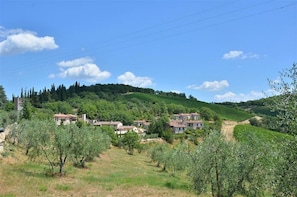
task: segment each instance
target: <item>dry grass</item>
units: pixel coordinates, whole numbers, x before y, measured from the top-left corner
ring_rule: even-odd
[[[151,163],[149,158],[143,154],[128,155],[124,150],[113,148],[107,151],[99,158],[96,161],[87,163],[87,169],[79,169],[71,166],[67,166],[67,175],[64,177],[49,177],[45,175],[46,164],[37,164],[28,160],[18,149],[14,150],[14,157],[11,156],[0,159],[0,196],[82,196],[91,197],[95,196],[112,197],[129,197],[134,196],[138,197],[148,196],[152,197],[156,196],[185,197],[197,196],[191,191],[189,182],[184,174],[178,174],[174,177],[168,173],[160,171],[161,169],[156,167],[154,163]]]

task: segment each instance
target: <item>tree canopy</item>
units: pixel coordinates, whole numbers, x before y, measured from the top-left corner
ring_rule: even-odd
[[[297,121],[296,117],[297,111],[297,65],[295,62],[291,68],[287,68],[280,72],[278,80],[269,80],[269,84],[272,90],[275,92],[276,96],[272,97],[271,103],[267,103],[271,108],[271,109],[277,113],[277,122],[282,130],[282,132],[291,133],[289,134],[297,135]]]

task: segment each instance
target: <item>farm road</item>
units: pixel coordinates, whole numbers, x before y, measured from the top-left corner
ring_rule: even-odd
[[[226,137],[226,140],[230,141],[234,141],[235,139],[233,135],[234,127],[239,124],[249,124],[249,120],[241,121],[243,122],[239,122],[227,120],[225,121],[223,121],[221,130],[222,134]]]

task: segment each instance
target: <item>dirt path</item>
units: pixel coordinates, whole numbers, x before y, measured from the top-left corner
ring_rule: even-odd
[[[228,141],[232,140],[233,142],[235,139],[233,134],[234,128],[235,126],[239,124],[249,124],[249,120],[247,120],[240,122],[225,120],[227,121],[223,121],[221,131],[224,136],[225,134],[225,136]]]
[[[232,141],[236,139],[234,137],[233,134],[234,127],[239,123],[235,121],[223,121],[221,131],[224,136],[225,136],[228,141],[232,140]]]

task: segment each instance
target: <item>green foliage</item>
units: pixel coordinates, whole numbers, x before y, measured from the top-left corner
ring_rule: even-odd
[[[84,127],[80,128],[73,124],[57,126],[55,125],[54,121],[44,120],[24,120],[19,124],[13,125],[8,137],[21,146],[25,147],[26,153],[30,158],[35,159],[43,156],[47,161],[50,167],[50,174],[55,175],[55,169],[58,168],[58,173],[63,176],[64,172],[64,168],[66,163],[69,159],[73,160],[76,166],[83,167],[85,166],[85,161],[92,159],[100,153],[108,148],[110,144],[110,140],[109,136],[94,128],[90,127]]]
[[[190,110],[196,109],[195,112],[203,107],[206,107],[212,110],[216,113],[218,114],[221,119],[225,119],[239,121],[245,120],[252,117],[253,116],[249,113],[243,110],[232,107],[220,105],[219,104],[207,103],[190,99],[188,99],[180,97],[169,97],[165,95],[151,94],[143,93],[139,92],[135,92],[132,94],[127,94],[123,96],[127,99],[129,99],[136,98],[143,101],[143,102],[150,103],[165,103],[168,107],[168,113],[174,113],[170,106],[174,106],[173,109],[177,108],[178,110],[176,112],[180,111],[184,113],[186,113]],[[178,109],[183,107],[182,111]]]
[[[271,108],[265,105],[265,103],[271,103],[272,98],[267,97],[269,98],[264,98],[256,100],[251,100],[244,102],[235,103],[231,102],[217,103],[217,104],[234,108],[241,109],[248,112],[252,114],[257,114],[261,116],[274,116],[277,114],[273,112],[271,112]]]
[[[119,112],[116,112],[116,111],[112,113],[110,119],[110,120],[119,121],[123,123],[125,125],[131,125],[133,123],[133,119],[130,115],[129,113],[123,111]]]
[[[88,123],[83,122],[85,121],[79,120],[75,122],[76,126],[80,128],[81,128],[87,124]]]
[[[37,94],[33,88],[28,92],[22,94],[24,99],[30,100],[34,107],[42,108],[50,110],[54,113],[62,113],[67,114],[75,112],[79,114],[85,113],[91,119],[122,121],[126,125],[132,124],[134,119],[141,119],[152,120],[157,117],[167,116],[174,113],[183,113],[196,112],[205,107],[217,114],[219,119],[229,119],[238,121],[247,119],[252,116],[248,113],[239,109],[211,103],[204,103],[192,98],[187,99],[184,94],[160,92],[149,89],[138,88],[120,84],[108,84],[106,85],[98,84],[91,86],[80,86],[78,82],[68,88],[62,85],[56,87],[53,84],[50,90],[45,88]],[[216,115],[212,115],[211,119],[216,119]],[[43,114],[38,114],[39,117],[43,118]]]
[[[22,111],[22,117],[21,117],[22,119],[31,120],[33,111],[33,108],[30,102],[28,102],[30,101],[26,99],[24,102],[24,105]]]
[[[257,144],[240,144],[226,141],[218,132],[211,132],[209,136],[195,149],[191,156],[193,164],[189,172],[189,176],[192,178],[195,191],[199,194],[207,192],[209,187],[211,188],[212,196],[224,196],[229,197],[241,194],[248,196],[258,196],[263,194],[266,184],[265,185],[266,170],[262,163],[263,159],[265,159],[265,153],[257,149]]]
[[[124,146],[128,151],[129,154],[133,155],[134,151],[134,149],[139,147],[140,143],[140,138],[138,134],[136,132],[132,131],[128,131],[124,136],[122,140],[122,142]]]
[[[160,167],[163,163],[163,169],[166,169],[166,165],[168,162],[168,155],[170,155],[171,151],[171,150],[170,146],[166,143],[158,143],[160,144],[156,144],[149,152],[150,156],[152,160],[152,161],[157,162],[157,167]]]
[[[168,104],[168,110],[169,114],[176,114],[186,112],[187,110],[183,105],[179,104],[175,104],[171,103],[172,104]]]
[[[297,121],[296,117],[297,111],[297,65],[295,62],[290,69],[285,69],[280,73],[279,80],[275,81],[269,80],[269,85],[274,91],[278,93],[277,96],[272,97],[271,102],[266,105],[270,107],[277,113],[277,124],[279,125],[280,131],[290,134],[294,136],[288,140],[285,140],[281,143],[279,143],[280,147],[277,163],[275,170],[274,191],[275,196],[297,196],[297,186],[296,188],[297,177]]]
[[[271,102],[267,104],[271,109],[277,113],[278,122],[277,122],[280,127],[282,132],[285,132],[293,135],[297,135],[297,121],[296,119],[297,109],[297,65],[295,62],[291,68],[285,69],[280,73],[279,80],[275,81],[269,80],[269,85],[274,91],[278,93],[278,96],[273,96]]]
[[[97,156],[108,148],[110,144],[110,140],[109,136],[104,133],[99,129],[89,126],[85,126],[83,127],[75,130],[75,132],[73,135],[73,140],[71,150],[72,158],[75,166],[81,167],[85,167],[85,162],[88,160],[92,160]]]
[[[174,135],[171,129],[169,128],[166,129],[162,132],[162,136],[165,141],[171,144],[173,143],[174,139]]]
[[[59,126],[55,129],[54,129],[52,145],[53,148],[51,154],[55,157],[58,162],[59,166],[59,172],[60,176],[62,176],[64,172],[64,167],[68,158],[71,156],[72,150],[71,152],[71,147],[74,146],[74,136],[76,132],[77,128],[75,124],[70,124],[66,126],[63,125]]]
[[[0,127],[5,127],[9,125],[18,121],[18,113],[15,111],[9,111],[9,112],[2,110],[0,110]]]
[[[90,102],[85,102],[87,103],[82,104],[79,109],[79,113],[82,114],[87,114],[88,118],[92,119],[96,119],[95,118],[97,115],[97,107]]]
[[[189,163],[191,162],[190,154],[190,148],[188,144],[184,141],[181,141],[177,146],[170,151],[167,158],[168,162],[166,162],[168,168],[172,169],[173,173],[174,176],[176,172],[176,171],[180,171],[185,170],[189,167]]]
[[[292,196],[292,197],[297,195],[297,189],[296,185],[297,181],[297,138],[296,136],[290,140],[286,140],[282,145],[280,148],[279,159],[277,160],[277,164],[275,174],[274,186],[275,184],[274,192],[275,196],[280,196],[278,197],[287,196]]]
[[[0,111],[2,109],[3,110],[5,105],[8,101],[6,96],[5,91],[2,85],[0,85]]]
[[[276,132],[262,128],[249,125],[236,125],[234,129],[234,136],[238,141],[243,142],[249,142],[249,135],[255,135],[259,140],[260,138],[263,144],[270,143],[268,144],[272,146],[275,145],[277,143],[282,143],[283,141],[291,138],[291,136],[278,132]]]
[[[243,143],[251,144],[255,143],[250,140],[249,136],[253,134],[257,140],[262,143],[257,146],[262,147],[264,153],[265,148],[270,151],[274,153],[271,157],[269,162],[264,163],[265,167],[274,169],[274,174],[272,178],[272,183],[271,183],[275,196],[294,196],[297,190],[296,190],[297,158],[297,141],[295,136],[295,138],[290,135],[272,131],[265,129],[248,125],[237,125],[234,130],[234,135],[236,139]]]
[[[250,117],[249,122],[252,126],[257,126],[257,127],[261,126],[261,122],[256,118],[251,118]]]
[[[213,120],[213,118],[215,114],[216,113],[212,110],[206,107],[202,107],[200,110],[200,114],[203,119],[207,121],[209,121]]]
[[[157,167],[161,167],[162,166],[163,171],[171,170],[173,176],[175,175],[177,171],[182,171],[188,168],[189,166],[190,161],[190,157],[189,153],[190,151],[189,146],[185,141],[181,141],[180,143],[173,148],[168,145],[170,144],[164,143],[160,143],[156,144],[148,151],[152,161],[157,163]]]
[[[280,131],[281,131],[281,129],[277,123],[277,117],[275,116],[264,116],[262,119],[260,126],[269,130]]]
[[[111,140],[111,144],[115,146],[118,146],[119,144],[118,136],[116,135],[113,128],[109,126],[103,126],[101,127],[100,127],[103,133],[104,133],[109,136],[109,137]]]
[[[148,128],[147,134],[158,134],[158,137],[162,137],[163,139],[169,143],[173,143],[174,137],[174,136],[170,127],[169,123],[169,119],[166,117],[164,116],[159,118],[150,124]]]
[[[6,152],[1,152],[2,157],[8,157],[9,156],[9,152],[5,151]]]
[[[54,134],[56,127],[53,121],[44,121],[36,120],[32,121],[28,120],[24,120],[19,124],[14,126],[9,134],[12,139],[17,143],[22,146],[26,147],[26,153],[30,158],[34,159],[40,156],[44,156],[50,166],[51,173],[53,176],[54,172],[55,163],[58,162],[55,157],[57,156],[54,153],[53,145],[55,137]]]
[[[149,126],[147,132],[145,133],[149,135],[152,134],[157,134],[158,136],[159,137],[160,137],[163,130],[163,127],[162,122],[158,121],[156,121],[152,122]]]
[[[52,110],[43,108],[36,108],[34,113],[33,115],[34,119],[43,120],[45,120],[52,119],[54,114]]]
[[[4,104],[4,110],[8,112],[12,111],[13,109],[14,111],[14,105],[13,101],[11,101]]]
[[[73,112],[73,108],[72,107],[68,102],[64,101],[59,101],[55,102],[48,102],[43,104],[43,108],[48,109],[55,113],[71,114]]]

